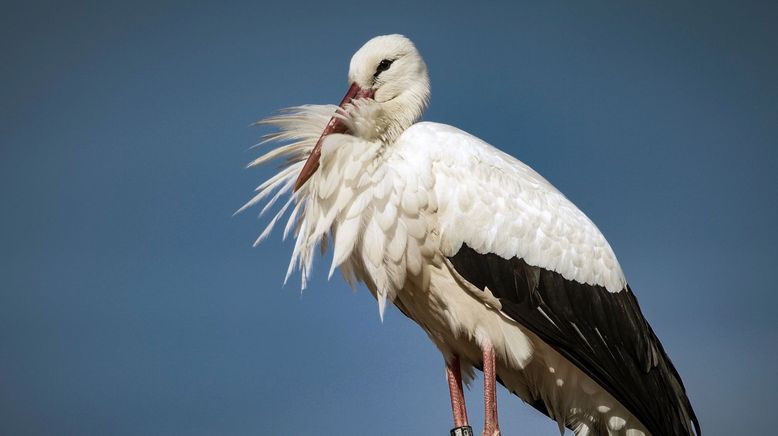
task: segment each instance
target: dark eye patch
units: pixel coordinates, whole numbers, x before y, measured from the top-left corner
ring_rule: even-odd
[[[376,69],[376,71],[373,77],[375,78],[382,72],[388,70],[394,61],[395,60],[383,59],[378,65]]]

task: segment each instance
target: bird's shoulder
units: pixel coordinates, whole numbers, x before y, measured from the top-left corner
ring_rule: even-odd
[[[474,154],[495,154],[502,153],[500,150],[474,135],[456,127],[446,124],[428,121],[416,123],[404,131],[402,135],[398,138],[397,143],[400,147],[411,146],[417,147],[423,144],[425,148],[434,152],[440,149],[445,149],[451,151],[459,150],[463,152]]]
[[[440,167],[437,171],[448,172],[468,172],[472,175],[481,176],[483,182],[494,180],[491,176],[500,176],[500,183],[504,182],[516,186],[521,186],[527,190],[555,196],[564,197],[551,183],[527,164],[476,136],[456,127],[441,123],[425,121],[414,124],[399,137],[397,143],[400,152],[406,156],[414,154]]]

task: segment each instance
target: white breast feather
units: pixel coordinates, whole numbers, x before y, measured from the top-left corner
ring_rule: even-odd
[[[433,189],[433,177],[422,177],[419,183],[414,171],[401,163],[404,157],[378,141],[370,141],[347,135],[332,134],[323,143],[319,169],[303,187],[279,210],[259,237],[257,243],[262,241],[286,212],[293,201],[297,202],[285,227],[284,237],[293,229],[296,240],[286,279],[296,267],[300,267],[303,289],[310,275],[315,247],[329,234],[333,234],[334,244],[330,276],[338,266],[348,282],[363,281],[377,297],[382,317],[387,300],[392,301],[405,284],[406,277],[418,276],[422,282],[428,281],[422,266],[425,257],[432,257],[437,249],[436,239],[430,236],[430,206],[435,206],[436,202],[430,202],[428,193]],[[255,166],[276,158],[287,158],[286,167],[258,187],[258,193],[241,210],[260,202],[275,191],[264,210],[290,190],[302,166],[328,120],[337,108],[333,106],[302,106],[261,122],[278,127],[281,131],[268,136],[266,140],[294,142],[270,151],[250,164]],[[360,120],[348,120],[356,124]]]

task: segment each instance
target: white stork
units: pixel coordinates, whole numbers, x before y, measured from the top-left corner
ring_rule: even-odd
[[[426,64],[411,41],[397,34],[372,38],[352,57],[348,77],[350,87],[340,105],[303,105],[259,122],[279,129],[265,138],[283,144],[250,163],[251,167],[285,157],[283,168],[257,188],[258,193],[241,210],[269,198],[263,212],[291,190],[291,194],[255,243],[259,244],[291,207],[283,237],[293,231],[296,240],[286,278],[299,266],[304,288],[310,275],[316,245],[325,251],[329,237],[335,241],[330,275],[338,267],[350,286],[362,281],[377,300],[382,318],[387,300],[424,329],[445,359],[455,426],[451,435],[470,435],[461,376],[472,377],[473,367],[484,370],[485,436],[499,435],[495,390],[498,381],[514,394],[558,423],[561,433],[566,426],[579,435],[700,435],[700,428],[679,376],[641,311],[609,244],[594,224],[560,192],[527,165],[467,133],[447,125],[418,121],[429,100],[430,90]]]

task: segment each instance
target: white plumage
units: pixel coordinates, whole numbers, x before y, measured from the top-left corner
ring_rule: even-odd
[[[349,77],[354,92],[368,90],[364,98],[346,98],[343,105],[300,106],[259,123],[279,129],[265,140],[285,143],[253,161],[250,167],[285,158],[286,167],[258,187],[256,195],[241,210],[267,199],[263,213],[304,179],[302,184],[279,209],[255,243],[262,241],[287,212],[291,212],[284,229],[284,237],[293,232],[296,239],[286,278],[299,267],[304,288],[308,282],[317,245],[334,241],[330,276],[338,267],[349,284],[363,282],[377,299],[382,318],[387,302],[393,302],[425,330],[450,364],[456,358],[467,376],[484,363],[485,350],[493,346],[496,356],[496,374],[507,388],[535,407],[541,406],[560,426],[573,428],[577,434],[637,435],[650,433],[644,423],[583,369],[538,335],[533,327],[521,324],[503,305],[511,303],[501,292],[475,286],[452,261],[464,246],[483,255],[490,253],[504,259],[519,259],[530,266],[557,273],[565,280],[607,290],[606,294],[628,292],[623,274],[611,248],[595,225],[551,184],[525,164],[469,134],[447,125],[417,121],[429,96],[426,67],[412,43],[398,34],[373,39],[353,56]],[[554,326],[561,321],[549,305],[536,308]],[[309,174],[306,161],[317,152],[317,139],[320,143],[319,167]],[[586,342],[593,339],[572,322],[575,332]],[[609,341],[594,327],[606,347]],[[649,352],[658,353],[657,346],[649,345]]]

